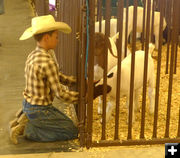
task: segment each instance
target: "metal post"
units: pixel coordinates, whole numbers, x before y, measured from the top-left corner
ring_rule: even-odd
[[[86,107],[85,109],[86,103],[86,99],[85,101],[86,95],[85,72],[85,61],[86,43],[86,26],[85,28],[86,20],[86,15],[85,2],[83,1],[84,2],[82,5],[83,7],[80,13],[80,25],[79,23],[80,30],[79,35],[80,35],[79,39],[80,38],[79,58],[77,59],[79,59],[78,63],[79,63],[78,71],[79,71],[78,75],[78,79],[79,87],[78,85],[79,97],[80,95],[79,100],[78,112],[79,126],[80,142],[80,146],[83,147],[84,147],[86,143],[85,130],[85,125]]]
[[[119,108],[120,98],[120,94],[121,78],[121,66],[122,50],[122,39],[123,35],[122,37],[123,23],[123,13],[124,5],[124,1],[119,0],[118,3],[118,15],[117,17],[119,29],[118,31],[119,33],[119,38],[117,42],[118,50],[118,58],[117,73],[118,71],[117,75],[117,79],[116,96],[116,107],[115,124],[115,134],[114,138],[115,140],[118,139],[119,127]]]
[[[94,51],[95,45],[94,40],[95,28],[94,23],[95,25],[95,0],[90,0],[89,2],[88,0],[89,6],[89,46],[88,63],[88,85],[87,90],[88,88],[88,93],[87,114],[87,148],[91,147],[92,141],[92,130],[93,112],[93,88],[94,68]]]
[[[162,45],[162,31],[163,25],[164,9],[163,11],[164,5],[164,0],[161,0],[161,4],[162,4],[160,7],[160,20],[159,35],[159,42],[158,46],[159,44],[158,55],[157,71],[156,84],[156,88],[155,103],[154,119],[153,130],[153,138],[156,138],[157,136],[157,126],[158,114],[159,98],[159,94],[160,78],[161,63],[161,59]]]
[[[129,106],[129,111],[128,126],[128,139],[132,139],[132,119],[133,115],[132,117],[133,105],[133,99],[134,83],[134,75],[135,59],[136,43],[136,36],[137,20],[137,0],[134,0],[134,6],[133,21],[133,33],[132,48],[132,52],[131,67],[131,73],[130,88],[130,93],[129,97],[130,95]]]
[[[147,87],[146,86],[147,82],[147,78],[148,62],[148,57],[149,41],[149,37],[150,33],[149,35],[150,29],[150,20],[151,2],[152,1],[148,0],[147,7],[147,14],[146,27],[147,25],[146,30],[146,36],[145,51],[144,67],[143,85],[143,90],[142,107],[141,128],[140,138],[144,138],[144,134],[145,118],[145,114],[146,98],[146,91]]]
[[[129,0],[126,0],[126,25],[124,29],[125,29],[125,38],[124,36],[122,37],[126,39],[122,39],[125,40],[125,48],[122,49],[125,49],[124,53],[125,51],[124,57],[128,56],[127,55],[127,51],[128,39],[127,35],[128,33],[128,23],[129,17],[128,19],[129,15]],[[124,24],[123,23],[123,25],[124,25]]]
[[[102,117],[102,135],[101,140],[105,140],[106,128],[106,104],[107,88],[107,69],[108,61],[107,57],[108,57],[107,55],[108,51],[107,44],[106,47],[104,55],[104,71],[103,82],[104,80],[103,87],[103,108],[102,112],[103,110]],[[105,23],[105,36],[108,38],[110,35],[110,25],[111,9],[111,0],[107,0],[106,2],[106,6],[105,19],[106,20]]]

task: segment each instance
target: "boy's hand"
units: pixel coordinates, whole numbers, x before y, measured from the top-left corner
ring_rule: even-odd
[[[65,85],[70,86],[77,83],[77,81],[76,77],[72,76],[67,76],[60,72],[59,73],[59,79],[61,83]]]
[[[69,95],[71,95],[73,97],[79,97],[79,92],[73,91],[69,91]]]
[[[77,97],[72,97],[71,103],[72,102],[74,104],[78,104],[79,100],[79,98]]]
[[[74,91],[70,91],[67,93],[69,93],[71,100],[72,103],[74,104],[78,104],[79,98],[79,92]]]
[[[69,76],[69,78],[71,81],[71,83],[77,83],[77,78],[74,76]]]

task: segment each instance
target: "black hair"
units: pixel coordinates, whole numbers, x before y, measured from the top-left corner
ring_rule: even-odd
[[[53,31],[44,32],[39,34],[35,34],[34,37],[35,40],[39,42],[40,40],[41,42],[41,40],[45,34],[47,34],[51,36],[53,32],[57,31],[55,30],[51,30]]]

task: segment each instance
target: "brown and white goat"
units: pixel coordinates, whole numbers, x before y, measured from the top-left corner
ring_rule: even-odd
[[[107,47],[108,49],[108,59],[107,72],[113,67],[116,65],[117,65],[117,48],[115,42],[118,37],[119,37],[119,33],[116,34],[112,37],[108,37],[106,36],[102,33],[96,32],[95,35],[95,46],[94,69],[94,80],[99,80],[103,77],[104,65],[104,60],[105,62],[104,54]],[[128,53],[129,55],[130,51],[128,48]],[[124,55],[123,53],[122,56]]]
[[[134,86],[133,107],[133,117],[134,115],[134,108],[138,110],[138,98],[140,91],[143,86],[144,61],[145,53],[145,52],[141,50],[135,52],[135,59]],[[129,54],[126,58],[122,60],[121,65],[121,82],[120,93],[120,97],[126,96],[127,102],[126,101],[127,106],[129,106],[129,102],[130,82],[131,62],[131,54]],[[150,101],[149,112],[152,113],[154,112],[154,101],[155,97],[154,78],[154,65],[153,60],[151,56],[151,54],[155,47],[153,44],[149,44],[148,64],[148,70],[147,77],[148,75],[147,81],[149,84],[149,97]],[[111,78],[107,78],[107,84],[112,88],[108,95],[113,98],[115,98],[116,94],[116,90],[117,84],[116,86],[117,80],[117,65],[115,65],[108,73],[108,75],[113,73],[113,77]],[[114,108],[113,104],[111,102],[107,102],[106,114],[107,113],[106,121],[109,121],[112,111]],[[98,108],[98,113],[102,112],[101,111],[101,103],[100,101]],[[103,84],[101,78],[99,85]],[[134,116],[133,119],[134,121]]]

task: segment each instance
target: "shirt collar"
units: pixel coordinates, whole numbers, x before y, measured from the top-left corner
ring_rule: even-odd
[[[47,51],[43,48],[39,46],[37,46],[35,50],[39,50],[45,53],[47,53]]]
[[[39,46],[38,47],[37,45],[35,50],[39,50],[46,53],[50,54],[52,54],[50,53],[55,51],[53,49],[49,49],[48,51],[43,48]]]

